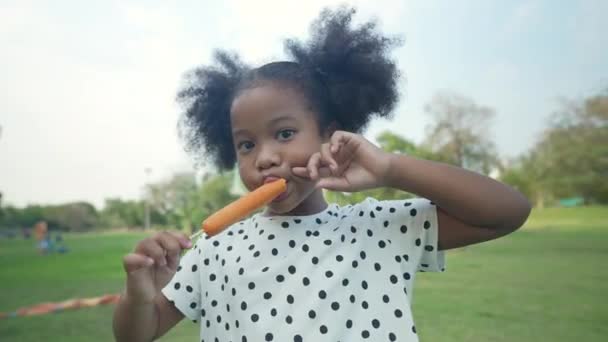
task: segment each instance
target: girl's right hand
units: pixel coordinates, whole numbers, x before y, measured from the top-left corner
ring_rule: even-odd
[[[178,267],[181,251],[186,248],[190,248],[192,244],[188,237],[182,233],[172,232],[160,232],[151,237],[142,240],[135,248],[133,252],[124,256],[123,260],[123,264],[127,277],[127,296],[130,301],[141,304],[148,303],[152,303],[159,292],[173,277]]]

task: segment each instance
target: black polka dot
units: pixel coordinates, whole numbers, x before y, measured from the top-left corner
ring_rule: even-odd
[[[291,324],[293,321],[293,319],[289,314],[286,318],[286,323]]]
[[[412,331],[415,335],[417,333],[416,330],[415,326],[412,326]]]
[[[371,218],[375,218],[375,215],[373,211],[370,211],[370,216]]]
[[[272,308],[270,312],[271,316],[275,317],[277,314],[277,310],[276,308]]]
[[[332,241],[328,239],[324,241],[324,244],[328,246],[332,244]]]
[[[402,261],[401,256],[397,255],[395,257],[395,261],[400,263]]]
[[[404,235],[407,231],[407,227],[406,225],[402,225],[400,228],[400,230]]]
[[[380,321],[377,319],[373,319],[372,322],[372,326],[377,329],[380,327]]]
[[[415,242],[416,246],[420,246],[421,244],[421,239],[419,238],[415,240]]]
[[[321,234],[320,233],[319,231],[315,231],[314,233],[313,231],[313,236],[317,237]]]
[[[337,255],[336,257],[336,261],[341,262],[343,261],[343,256],[341,255]]]
[[[364,309],[368,309],[369,307],[369,305],[367,301],[362,301],[362,308]]]
[[[317,265],[319,261],[318,256],[317,258],[316,256],[312,258],[311,261],[312,263],[316,265],[316,263]]]
[[[245,274],[244,273],[244,268],[240,267],[242,268],[239,268],[238,274],[241,275]]]
[[[405,280],[409,280],[411,277],[410,273],[406,272],[403,274],[403,276]]]
[[[388,295],[384,294],[382,298],[383,298],[383,302],[385,303],[389,303],[390,299]]]
[[[255,283],[253,282],[251,282],[248,284],[248,288],[251,290],[253,290],[255,287]]]
[[[352,233],[356,233],[357,231],[356,227],[352,226],[351,227],[350,229]]]
[[[190,308],[193,309],[197,308],[196,307],[196,303],[194,302],[193,302],[190,304]]]
[[[290,240],[289,242],[289,246],[292,248],[294,248],[296,246],[296,242],[294,240]]]
[[[396,341],[396,336],[395,334],[391,332],[390,334],[389,332],[389,341],[393,342]]]
[[[434,250],[434,247],[431,245],[426,245],[425,248],[426,251],[430,251],[429,252]]]
[[[306,234],[307,237],[310,237],[312,235],[312,231],[307,230],[305,234]]]
[[[329,270],[325,272],[325,275],[327,278],[331,278],[333,276],[333,272]]]
[[[338,302],[332,302],[331,307],[334,311],[335,311],[339,310],[340,306]]]
[[[346,322],[346,327],[350,329],[351,327],[352,329],[353,324],[352,320],[348,319]]]
[[[390,278],[391,283],[396,284],[398,281],[397,276],[393,275],[391,275]]]
[[[221,316],[219,315],[218,314],[217,318],[216,318],[218,323],[221,323]]]
[[[369,331],[365,330],[363,330],[361,334],[362,337],[366,339],[369,338],[370,335]]]
[[[313,310],[309,310],[308,315],[311,319],[314,319],[316,316],[316,312]]]
[[[294,222],[297,224],[301,223],[301,220],[299,219],[294,219]]]
[[[380,271],[381,269],[381,265],[379,263],[375,263],[374,265],[374,269],[377,271]]]
[[[258,256],[259,258],[260,252],[260,251],[257,251],[252,255],[257,258]]]
[[[373,234],[372,230],[368,229],[367,232],[368,237],[372,237],[373,235]]]
[[[247,308],[247,304],[244,300],[242,303],[241,301],[241,308],[244,312]]]
[[[390,210],[389,208],[390,213],[394,213],[396,210],[396,209],[391,207]]]
[[[263,268],[262,271],[263,272],[267,272],[269,269],[269,267],[267,266]]]
[[[344,280],[343,278],[342,285],[344,286],[348,286],[349,282],[349,280],[345,278]]]
[[[278,250],[277,248],[273,248],[271,251],[272,255],[276,256],[277,254],[278,256]]]
[[[280,274],[276,276],[276,281],[279,282],[283,282],[285,279],[286,278],[282,275]]]
[[[303,340],[301,336],[299,335],[295,335],[293,341],[296,342],[302,342]]]
[[[410,206],[411,206],[412,203],[410,202],[405,202],[404,205],[405,207]]]
[[[190,293],[193,292],[193,288],[192,287],[188,285],[189,286],[186,286],[187,293],[188,292]]]
[[[196,272],[198,267],[196,266],[198,265],[193,265],[192,268],[192,272]]]
[[[295,274],[296,270],[295,266],[292,265],[288,267],[288,272],[291,274]]]
[[[324,299],[326,298],[327,294],[324,290],[320,290],[318,296],[319,294],[319,298]]]
[[[309,250],[309,246],[307,244],[303,244],[302,246],[302,250],[305,252],[308,252]]]
[[[267,300],[271,298],[272,296],[273,295],[269,292],[265,292],[263,296],[265,300],[266,298]]]
[[[322,334],[326,334],[328,332],[328,328],[324,325],[321,325],[320,327],[320,331]]]
[[[397,318],[401,318],[403,314],[401,310],[400,309],[396,309],[394,312],[394,313]]]
[[[362,211],[360,211],[359,214],[360,217],[364,215],[364,212]]]
[[[304,286],[308,286],[310,283],[310,282],[309,278],[305,277],[302,280]]]
[[[356,298],[355,296],[351,294],[349,298],[349,299],[351,303],[355,303],[356,299]]]
[[[218,245],[219,247],[219,242],[220,241],[216,240],[213,242],[213,246],[217,247]]]
[[[286,297],[287,303],[292,304],[294,303],[294,297],[291,295],[289,295]]]
[[[174,285],[175,290],[179,290],[181,286],[182,285],[178,282],[177,281]]]
[[[201,317],[205,317],[206,313],[207,312],[203,309],[201,309]]]
[[[416,216],[417,212],[417,210],[415,209],[411,209],[410,211],[410,215],[412,216]]]
[[[289,227],[289,223],[287,222],[282,222],[281,224],[283,228],[287,228]]]
[[[362,288],[366,290],[368,289],[368,284],[364,279],[361,284]]]
[[[217,300],[212,300],[211,305],[213,306],[211,307],[216,307],[218,304]]]
[[[257,322],[259,319],[259,315],[254,313],[254,314],[251,315],[251,318],[252,322]]]
[[[211,275],[210,273],[209,280],[211,281],[215,281],[216,279],[216,275],[212,273]]]
[[[271,333],[267,333],[265,336],[265,340],[268,341],[272,341],[273,339],[273,334]]]
[[[316,218],[316,223],[318,224],[322,224],[322,222],[320,218]]]
[[[389,221],[384,221],[383,225],[384,225],[385,228],[389,226]]]
[[[366,259],[366,253],[363,251],[361,251],[360,254],[361,259],[364,260]]]
[[[384,240],[380,240],[378,243],[378,246],[381,248],[385,248],[386,246],[386,244]]]
[[[272,240],[276,237],[275,236],[274,234],[270,234],[269,236],[268,234],[268,240]]]
[[[424,229],[429,229],[431,225],[429,221],[425,221],[424,224]]]
[[[179,272],[182,268],[181,264],[180,267],[179,265],[176,271]]]

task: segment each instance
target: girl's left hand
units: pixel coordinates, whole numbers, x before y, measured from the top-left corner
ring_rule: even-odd
[[[390,154],[377,147],[360,135],[343,131],[337,131],[332,134],[329,143],[322,144],[321,151],[313,154],[310,158],[306,167],[293,167],[293,173],[297,176],[317,181],[316,187],[336,191],[353,192],[385,186],[390,160]]]

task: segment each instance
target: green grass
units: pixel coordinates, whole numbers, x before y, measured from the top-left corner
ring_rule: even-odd
[[[604,341],[608,335],[608,309],[605,304],[608,279],[605,263],[608,259],[608,207],[587,207],[586,208],[550,209],[534,212],[525,228],[502,239],[449,252],[447,272],[442,274],[426,273],[418,276],[413,309],[421,341],[570,341],[576,339],[587,341]],[[36,254],[33,241],[15,240],[0,240],[0,311],[11,311],[19,307],[47,301],[59,301],[76,297],[88,297],[121,291],[124,279],[121,263],[122,255],[132,249],[135,243],[145,235],[136,233],[66,235],[71,252],[67,254],[43,257]],[[39,316],[0,319],[0,341],[111,341],[112,306],[104,306]],[[198,327],[185,320],[166,336],[163,341],[197,341]]]

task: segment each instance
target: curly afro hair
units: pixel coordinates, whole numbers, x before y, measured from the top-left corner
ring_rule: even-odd
[[[242,91],[269,81],[280,82],[302,92],[319,119],[319,127],[326,127],[333,121],[343,130],[359,133],[364,129],[373,117],[389,117],[398,99],[397,82],[399,75],[395,62],[388,56],[391,49],[401,43],[399,39],[388,37],[378,32],[375,20],[353,28],[352,19],[357,10],[347,7],[341,7],[336,10],[323,10],[319,18],[311,24],[311,39],[305,43],[291,38],[285,41],[285,49],[290,60],[271,63],[252,69],[242,62],[237,55],[217,50],[214,56],[215,65],[198,67],[186,75],[184,87],[179,91],[177,99],[185,109],[178,125],[180,135],[185,141],[187,151],[192,153],[197,160],[206,155],[221,169],[230,169],[235,165],[236,157],[231,134],[230,119],[230,109],[234,98]]]

